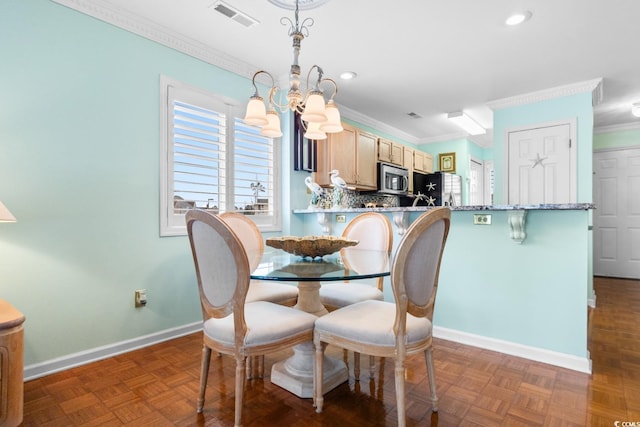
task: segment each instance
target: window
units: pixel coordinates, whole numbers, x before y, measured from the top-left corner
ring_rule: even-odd
[[[245,125],[241,119],[244,108],[239,102],[186,85],[162,76],[161,81],[162,107],[161,118],[161,236],[186,234],[184,215],[188,209],[196,208],[208,210],[214,213],[236,211],[251,216],[261,229],[268,231],[279,229],[281,223],[278,192],[280,178],[277,165],[279,153],[273,139],[261,136],[258,128]]]

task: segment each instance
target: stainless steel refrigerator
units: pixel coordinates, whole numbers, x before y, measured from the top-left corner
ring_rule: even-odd
[[[461,176],[449,173],[441,172],[437,172],[430,174],[414,173],[413,178],[413,194],[418,194],[418,192],[427,198],[419,205],[434,206],[458,206],[462,205],[462,181]]]

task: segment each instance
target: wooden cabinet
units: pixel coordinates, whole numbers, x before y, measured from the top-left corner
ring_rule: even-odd
[[[413,182],[414,160],[414,154],[415,150],[409,147],[403,146],[403,164],[402,166],[408,169],[408,192],[411,193],[413,192]]]
[[[329,173],[334,169],[338,170],[341,177],[346,181],[349,186],[359,190],[375,190],[377,186],[377,137],[343,122],[344,131],[333,134],[329,134],[327,140],[318,142],[318,165],[315,180],[320,186],[327,186],[331,184]]]
[[[12,427],[20,425],[23,420],[23,339],[23,324],[25,320],[25,316],[4,300],[0,300],[0,426]]]
[[[428,173],[434,173],[433,162],[433,157],[431,154],[421,151],[415,149],[414,156],[414,169],[419,172]]]
[[[390,163],[395,164],[401,166],[403,165],[403,145],[396,143],[392,141],[380,138],[378,140],[378,161]]]

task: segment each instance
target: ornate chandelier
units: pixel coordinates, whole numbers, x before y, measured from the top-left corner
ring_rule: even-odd
[[[326,139],[326,134],[339,132],[343,130],[339,111],[333,99],[339,89],[334,79],[323,77],[323,69],[317,65],[312,66],[307,75],[306,85],[307,89],[304,95],[300,89],[300,67],[298,63],[301,42],[309,33],[308,28],[314,25],[313,18],[307,18],[299,24],[299,17],[298,0],[295,0],[295,23],[286,17],[282,17],[280,21],[283,26],[289,24],[290,28],[288,34],[293,38],[293,63],[290,68],[289,83],[289,89],[286,98],[287,103],[279,104],[276,100],[276,96],[279,90],[272,75],[264,70],[257,71],[253,76],[252,81],[255,91],[248,101],[244,122],[249,125],[261,127],[261,134],[270,137],[277,137],[282,136],[279,116],[275,109],[276,107],[283,113],[289,110],[299,113],[303,122],[306,138],[315,140]],[[272,80],[268,98],[268,110],[265,104],[264,100],[259,94],[255,78],[261,74],[266,74]],[[324,94],[320,87],[326,83],[331,84],[333,92],[329,100],[325,105]],[[309,89],[309,81],[314,69],[317,75],[314,88]]]

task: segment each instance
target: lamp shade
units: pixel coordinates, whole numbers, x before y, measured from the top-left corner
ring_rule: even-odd
[[[317,91],[312,91],[307,98],[305,104],[304,111],[301,116],[302,120],[311,123],[322,123],[328,120],[325,111],[325,103],[324,98],[321,92]]]
[[[309,122],[307,125],[307,129],[304,135],[305,138],[315,140],[323,140],[327,138],[327,137],[326,133],[320,130],[320,124],[318,123]]]
[[[0,222],[16,222],[16,219],[0,200]]]
[[[278,137],[282,136],[282,132],[280,126],[280,120],[278,115],[275,110],[271,110],[266,113],[267,120],[268,118],[268,122],[261,130],[261,135],[274,138],[274,137]]]
[[[327,118],[327,122],[320,124],[320,130],[326,133],[335,133],[340,132],[344,129],[341,124],[341,120],[340,113],[336,105],[332,99],[327,104],[325,110]]]
[[[267,124],[268,120],[266,116],[266,110],[263,98],[259,96],[252,96],[249,101],[247,105],[246,113],[244,119],[244,123],[248,125],[257,126],[262,126]]]

